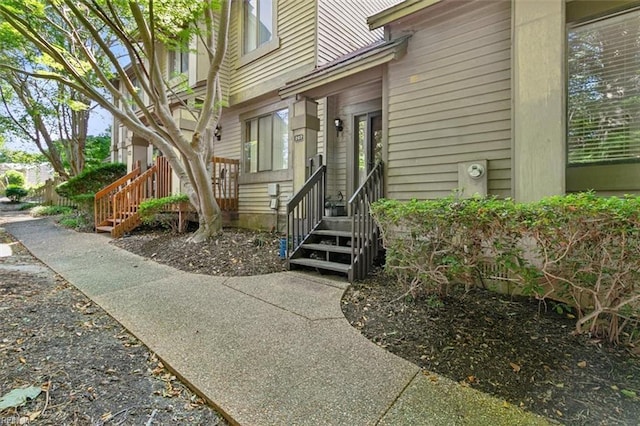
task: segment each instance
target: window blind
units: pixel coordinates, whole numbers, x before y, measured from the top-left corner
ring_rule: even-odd
[[[635,11],[571,28],[568,34],[568,118],[568,161],[569,165],[634,161],[640,160],[640,11]]]

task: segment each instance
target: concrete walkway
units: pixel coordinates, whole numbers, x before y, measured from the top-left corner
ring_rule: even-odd
[[[19,240],[36,256],[103,308],[152,350],[177,374],[211,402],[233,423],[244,425],[485,425],[548,424],[545,419],[524,412],[499,400],[435,375],[423,373],[417,366],[391,354],[367,340],[348,324],[340,309],[340,302],[346,283],[293,272],[250,277],[215,277],[186,273],[150,261],[109,244],[109,237],[102,234],[80,234],[58,227],[49,219],[14,220],[5,213],[2,226]]]

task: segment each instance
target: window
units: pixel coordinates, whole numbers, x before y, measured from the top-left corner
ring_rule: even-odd
[[[273,39],[274,33],[274,9],[273,0],[243,0],[243,55],[254,50]]]
[[[184,50],[182,51],[169,51],[169,77],[171,78],[177,75],[182,74],[187,74],[189,69],[189,50]]]
[[[568,109],[568,165],[637,161],[640,160],[640,11],[633,11],[628,13],[574,27],[568,32],[568,93],[567,97]]]
[[[283,109],[268,115],[263,116],[245,121],[244,128],[244,173],[252,173],[288,169],[289,148],[288,115],[288,109]]]

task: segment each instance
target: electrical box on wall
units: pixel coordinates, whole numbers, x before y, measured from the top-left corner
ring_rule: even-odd
[[[487,196],[488,188],[487,171],[488,161],[483,159],[484,160],[478,160],[458,163],[458,190],[460,191],[459,195],[463,198],[467,198],[477,196]]]
[[[279,184],[277,183],[269,183],[267,187],[268,195],[271,196],[278,196],[279,194]]]
[[[277,210],[279,206],[279,199],[277,198],[272,198],[270,201],[270,209]]]

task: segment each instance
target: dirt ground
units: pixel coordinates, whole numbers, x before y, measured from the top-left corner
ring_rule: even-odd
[[[380,272],[375,276],[351,286],[343,296],[343,311],[349,322],[373,342],[429,371],[436,372],[473,388],[489,393],[521,407],[569,425],[640,425],[640,359],[629,352],[633,348],[615,347],[602,341],[572,334],[575,322],[566,306],[542,303],[528,298],[503,296],[483,289],[461,290],[439,303],[432,300],[412,300],[405,296],[406,289]]]
[[[12,255],[0,257],[0,398],[13,390],[30,386],[41,387],[42,393],[19,408],[8,408],[0,413],[0,424],[77,425],[105,426],[118,425],[224,425],[228,424],[215,411],[164,368],[161,361],[119,324],[62,278],[36,259],[20,244],[4,231],[0,231],[0,243],[5,250],[10,246]],[[11,209],[16,206],[0,202],[0,211]],[[0,215],[0,227],[4,219]]]
[[[439,304],[432,300],[411,300],[402,285],[379,273],[350,287],[343,297],[343,312],[352,325],[378,345],[424,368],[568,425],[640,425],[640,359],[631,353],[634,348],[614,347],[606,342],[572,334],[574,321],[565,306],[541,303],[525,298],[510,298],[479,289],[454,294]],[[63,389],[48,410],[98,418],[103,414],[120,412],[130,406],[137,407],[125,413],[129,417],[136,413],[134,424],[142,424],[154,412],[177,416],[177,424],[216,424],[212,411],[201,404],[174,380],[170,388],[182,390],[179,396],[164,398],[156,393],[166,393],[168,372],[154,373],[158,361],[142,346],[126,333],[96,308],[63,283],[56,282],[38,290],[26,285],[11,298],[35,301],[27,308],[17,307],[11,322],[22,332],[10,335],[0,348],[0,360],[10,359],[14,370],[13,385],[51,382],[51,389]],[[191,272],[214,275],[250,275],[285,270],[285,263],[278,257],[279,235],[227,229],[220,238],[201,244],[186,243],[186,237],[141,229],[112,244],[162,263]],[[68,343],[106,329],[105,339],[78,344],[100,349],[99,354],[86,361],[86,355],[77,354],[70,358],[84,360],[69,366],[45,370],[31,360],[43,360],[60,349],[48,348],[52,341],[63,340],[65,351],[78,345]],[[38,305],[36,300],[67,306],[75,317],[59,320],[49,331],[39,322],[52,322],[47,307]],[[122,358],[136,359],[141,365],[113,367],[117,350],[123,351]],[[41,337],[43,348],[28,357],[23,354],[34,350],[24,346],[24,341]],[[134,378],[141,382],[125,386],[136,391],[125,391],[124,381]],[[42,407],[26,405],[20,412],[36,412]],[[93,365],[89,372],[77,373],[84,364]],[[92,389],[97,398],[88,400],[85,389]],[[33,312],[27,321],[21,319],[25,312]],[[30,375],[19,375],[33,364]],[[131,371],[149,371],[139,377]],[[137,401],[142,396],[160,398]]]

